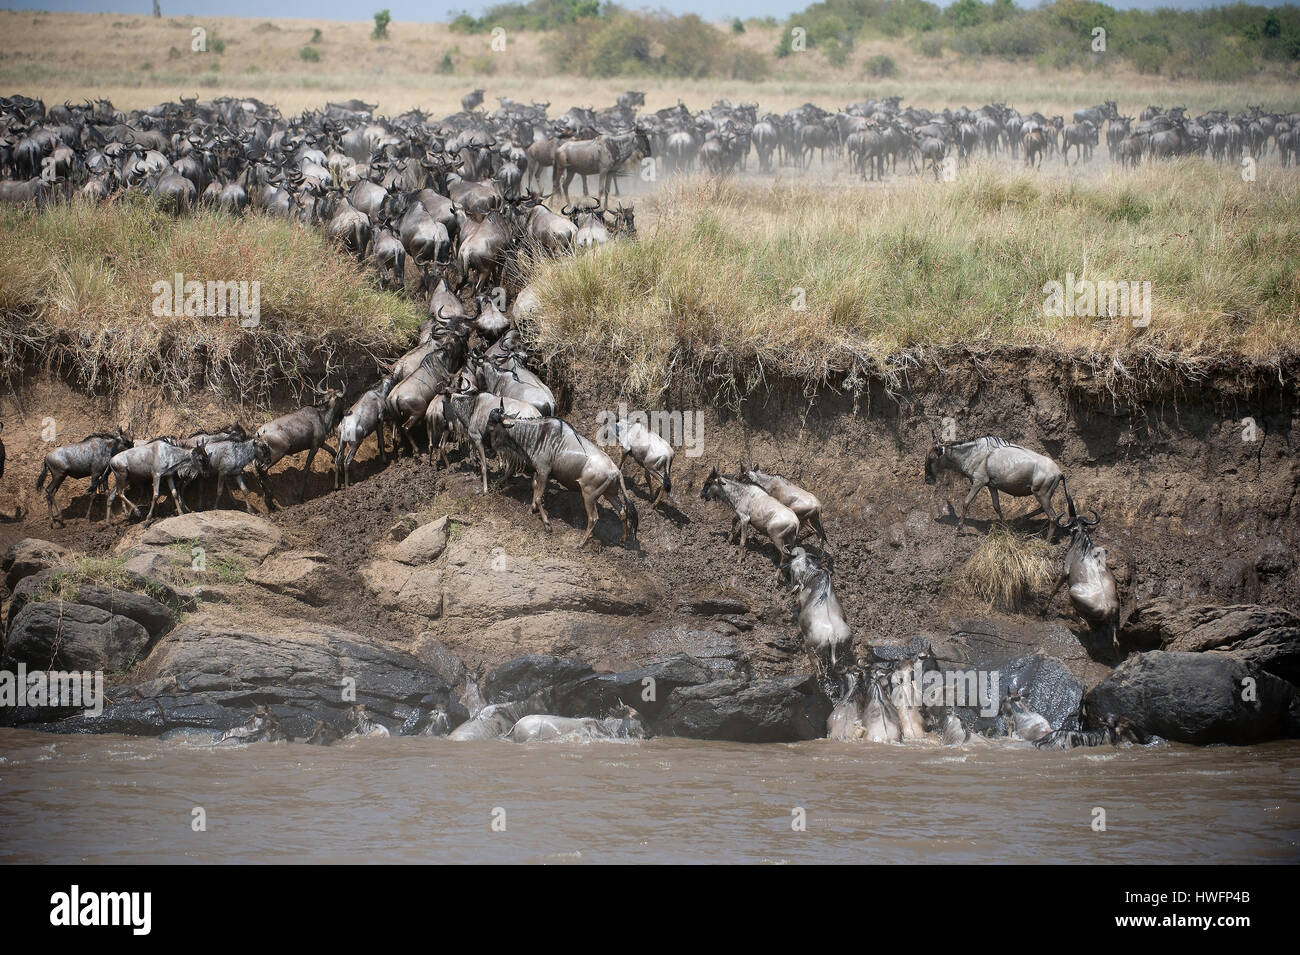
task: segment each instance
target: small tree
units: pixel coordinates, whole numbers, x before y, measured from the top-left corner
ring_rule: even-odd
[[[373,15],[375,25],[372,35],[372,39],[386,39],[388,36],[387,30],[391,20],[390,10],[384,9]]]
[[[731,27],[733,33],[737,34],[741,34],[745,32],[745,27],[743,21],[738,17],[733,19]]]

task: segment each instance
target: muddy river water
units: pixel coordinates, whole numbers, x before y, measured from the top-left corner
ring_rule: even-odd
[[[1165,746],[1046,753],[999,744],[955,750],[934,745],[895,746],[817,741],[795,744],[748,745],[668,739],[628,742],[514,744],[506,741],[460,743],[425,738],[348,740],[326,748],[284,743],[208,748],[146,738],[57,736],[0,729],[0,862],[521,862],[534,863],[1083,862],[1300,863],[1300,741],[1240,748]],[[207,829],[194,831],[199,806]]]

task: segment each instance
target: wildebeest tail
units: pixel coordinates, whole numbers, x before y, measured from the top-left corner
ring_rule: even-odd
[[[639,529],[639,519],[637,511],[628,492],[621,471],[619,477],[620,489],[622,504],[625,511],[625,519],[634,537]]]
[[[671,469],[672,464],[671,459],[665,467],[663,475],[663,489],[666,494],[671,494],[672,490]]]
[[[825,544],[827,540],[827,535],[822,525],[819,512],[814,512],[809,515],[808,520],[809,525],[814,529],[819,536],[820,540]]]
[[[43,463],[42,467],[37,479],[35,487],[38,490],[42,489],[46,480],[49,475],[49,471],[48,464]]]
[[[1060,482],[1067,503],[1068,513],[1071,520],[1074,520],[1077,516],[1076,508],[1073,500],[1068,490],[1068,486],[1066,476],[1062,475]]]

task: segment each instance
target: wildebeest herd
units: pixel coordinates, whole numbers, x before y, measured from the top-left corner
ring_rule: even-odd
[[[234,215],[254,211],[322,226],[332,241],[360,259],[371,257],[385,285],[404,287],[409,257],[429,308],[417,342],[349,404],[343,391],[318,381],[312,402],[249,433],[239,424],[137,441],[121,426],[47,453],[36,487],[45,489],[50,523],[63,522],[54,497],[65,478],[90,478],[91,504],[104,492],[109,523],[119,496],[133,514],[140,509],[126,494],[133,484],[150,487],[149,523],[165,489],[182,513],[186,485],[200,478],[216,478],[214,508],[235,485],[247,496],[246,473],[255,472],[268,508],[276,507],[267,471],[286,456],[305,453],[298,496],[305,496],[313,458],[322,449],[334,457],[334,486],[348,486],[359,445],[374,434],[382,462],[392,452],[418,454],[421,436],[430,462],[448,465],[448,442],[460,442],[477,466],[482,493],[488,493],[488,458],[500,460],[508,476],[532,476],[532,509],[549,530],[545,493],[550,479],[582,494],[587,517],[584,546],[596,528],[601,497],[619,516],[624,544],[635,538],[639,519],[622,470],[628,456],[642,466],[655,508],[671,495],[672,447],[642,424],[619,427],[620,462],[561,417],[554,393],[532,368],[517,323],[537,306],[528,287],[506,301],[510,257],[522,250],[549,255],[636,236],[632,209],[609,206],[609,192],[644,162],[661,163],[666,173],[698,167],[719,174],[743,168],[752,149],[763,172],[780,163],[808,164],[813,153],[846,153],[855,172],[883,176],[886,162],[938,163],[950,152],[1059,150],[1088,156],[1103,120],[1122,127],[1114,102],[1079,112],[1072,125],[994,105],[975,111],[901,109],[898,98],[855,104],[835,114],[807,105],[781,116],[723,102],[694,115],[683,106],[640,115],[641,94],[626,94],[605,111],[576,108],[550,120],[546,106],[505,100],[491,116],[467,100],[465,110],[435,123],[416,109],[392,119],[375,118],[369,105],[354,100],[285,120],[274,108],[252,99],[185,100],[125,114],[106,101],[52,107],[20,96],[0,100],[0,168],[13,179],[0,183],[0,200],[37,204],[61,198],[101,201],[125,191],[141,191],[178,216],[205,204]],[[901,739],[925,732],[922,710],[889,700],[889,662],[854,657],[852,633],[833,587],[831,556],[796,545],[802,528],[827,541],[816,496],[783,478],[751,467],[726,476],[713,469],[700,494],[731,508],[743,558],[751,529],[771,539],[795,603],[801,635],[823,685],[837,704],[832,736]],[[972,481],[958,519],[985,486],[1000,517],[999,493],[1036,497],[1051,525],[1071,536],[1061,576],[1077,614],[1114,643],[1120,608],[1104,550],[1091,542],[1098,517],[1077,512],[1060,469],[1050,458],[997,438],[935,445],[924,464],[928,483],[950,470]],[[1294,149],[1298,117],[1270,116],[1256,109],[1250,117],[1184,118],[1181,110],[1160,111],[1116,139],[1119,147],[1141,136],[1141,154],[1160,155],[1210,150],[1216,158],[1266,150],[1270,136],[1284,164]],[[1130,729],[1113,727],[1095,734],[1038,734],[1055,747],[1131,739]],[[567,203],[571,181],[596,176],[596,204]],[[565,193],[563,213],[551,212],[538,190],[549,167],[551,195]],[[948,713],[944,741],[964,741],[969,731]],[[1058,514],[1050,503],[1058,483],[1065,492],[1068,513]],[[1008,697],[1007,715],[1023,714],[1023,703]],[[1217,152],[1220,126],[1235,130]]]

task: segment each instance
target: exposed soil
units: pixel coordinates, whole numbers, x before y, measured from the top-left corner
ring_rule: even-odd
[[[1146,382],[1148,398],[1124,402],[1112,397],[1081,365],[1026,353],[939,359],[919,366],[896,395],[876,381],[857,397],[829,392],[811,400],[798,390],[776,388],[732,413],[693,393],[673,394],[666,407],[704,414],[703,454],[693,458],[680,450],[674,468],[674,502],[651,511],[640,469],[626,468],[641,517],[638,545],[619,547],[620,524],[603,505],[597,538],[580,557],[595,576],[616,569],[649,574],[663,594],[661,611],[641,617],[542,620],[489,629],[454,620],[430,621],[386,610],[366,594],[357,571],[407,513],[451,517],[476,527],[510,555],[540,555],[577,545],[586,519],[578,495],[551,487],[549,509],[556,531],[548,537],[529,510],[530,484],[522,478],[480,497],[472,463],[454,455],[451,471],[435,471],[423,457],[380,464],[372,439],[358,456],[351,488],[333,494],[327,455],[318,455],[306,501],[273,513],[289,547],[323,552],[348,584],[322,606],[311,608],[244,583],[233,589],[242,614],[297,615],[413,647],[428,631],[475,664],[489,665],[530,650],[579,652],[595,661],[636,656],[637,641],[654,629],[684,623],[707,628],[681,606],[691,595],[733,593],[751,608],[754,626],[716,625],[745,648],[763,671],[806,667],[775,570],[775,549],[763,538],[752,539],[741,564],[724,505],[701,501],[698,489],[715,463],[726,471],[748,462],[785,475],[821,497],[837,589],[860,642],[875,644],[948,629],[952,622],[988,611],[953,581],[995,516],[986,493],[973,503],[965,534],[958,536],[944,497],[959,502],[965,488],[928,488],[921,473],[926,449],[946,425],[960,437],[997,434],[1049,453],[1064,466],[1074,500],[1103,514],[1094,538],[1108,547],[1126,608],[1160,595],[1300,607],[1296,510],[1300,474],[1290,450],[1297,408],[1294,368],[1260,372],[1224,367],[1197,383]],[[84,481],[66,483],[58,498],[69,518],[65,528],[50,528],[35,478],[48,445],[41,440],[42,419],[54,416],[63,442],[118,421],[110,404],[79,396],[59,382],[37,376],[0,401],[9,459],[0,493],[0,514],[24,506],[23,518],[0,524],[0,547],[30,535],[94,554],[111,551],[123,527],[105,528],[101,500],[88,524]],[[596,435],[598,412],[618,410],[617,388],[590,369],[566,375],[567,417],[587,435]],[[256,415],[211,403],[152,416],[154,433]],[[1003,497],[1004,511],[1017,530],[1046,534],[1047,522],[1026,500]],[[294,460],[275,469],[277,497],[293,502],[299,473]],[[1073,629],[1086,649],[1085,632],[1059,594],[1047,619]],[[1102,647],[1093,662],[1110,662]]]

